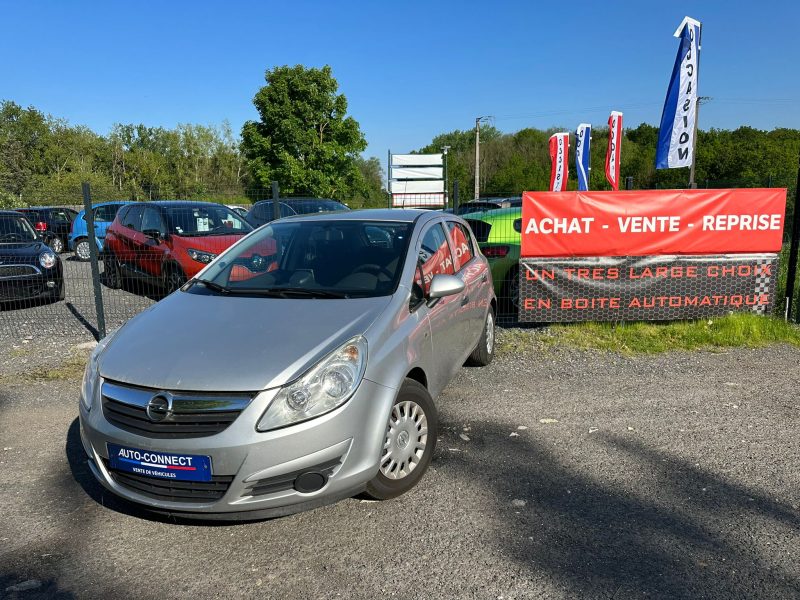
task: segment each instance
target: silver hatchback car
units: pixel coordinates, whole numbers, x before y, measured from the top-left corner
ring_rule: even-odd
[[[376,499],[391,499],[419,482],[431,460],[438,432],[436,397],[465,362],[486,366],[493,358],[496,302],[489,267],[465,221],[456,216],[421,210],[368,210],[281,219],[261,228],[236,243],[179,290],[140,314],[98,344],[87,365],[80,397],[80,433],[91,470],[101,484],[119,496],[158,512],[196,518],[245,519],[278,516],[326,504],[363,492]]]

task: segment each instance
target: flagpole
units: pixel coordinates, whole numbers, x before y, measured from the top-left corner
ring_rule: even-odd
[[[699,89],[699,69],[702,35],[702,23],[698,28],[697,52],[696,71],[696,78],[697,84],[695,92],[696,96],[695,118],[693,130],[693,142],[692,161],[690,169],[689,188],[696,189],[697,185],[695,181],[695,173],[697,150],[697,140],[700,102]]]

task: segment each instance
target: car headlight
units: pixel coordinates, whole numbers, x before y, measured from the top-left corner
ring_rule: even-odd
[[[257,425],[257,431],[268,431],[317,417],[329,412],[345,403],[353,394],[362,380],[367,360],[367,343],[363,337],[357,336],[326,357],[299,379],[292,383],[283,387],[275,396]]]
[[[194,260],[201,263],[206,264],[210,263],[211,261],[215,259],[217,255],[210,253],[190,248],[187,251],[188,255]]]
[[[83,406],[87,411],[91,410],[94,396],[99,375],[99,358],[113,337],[116,334],[116,330],[99,341],[91,354],[84,373],[81,390],[81,402]]]
[[[56,256],[53,252],[49,251],[44,251],[39,256],[39,261],[42,267],[46,269],[50,269],[55,265],[57,260]]]

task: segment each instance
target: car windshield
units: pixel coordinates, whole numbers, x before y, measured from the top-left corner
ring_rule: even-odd
[[[402,222],[339,220],[276,222],[259,230],[221,256],[203,274],[198,284],[212,293],[297,297],[338,298],[383,296],[392,294],[397,288],[413,224]]]
[[[10,215],[0,215],[0,243],[15,243],[33,241],[37,240],[36,233],[27,220],[21,217]]]
[[[192,205],[173,206],[165,208],[168,225],[170,233],[180,236],[190,236],[195,237],[213,235],[227,235],[239,233],[246,233],[252,231],[252,227],[233,211],[222,205],[209,204],[200,206]]]

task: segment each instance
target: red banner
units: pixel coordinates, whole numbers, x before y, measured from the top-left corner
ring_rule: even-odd
[[[621,148],[622,132],[623,114],[620,112],[612,111],[608,121],[609,129],[609,138],[605,165],[606,177],[611,185],[613,190],[617,191],[619,187]]]
[[[580,192],[524,192],[521,229],[522,237],[521,257],[630,256],[778,252],[782,244],[787,189],[769,188],[763,189],[680,190],[658,190],[611,192],[594,191]]]
[[[558,192],[566,190],[568,177],[569,134],[570,133],[556,133],[551,136],[549,140],[549,148],[551,160],[551,173],[550,190],[554,192]]]

